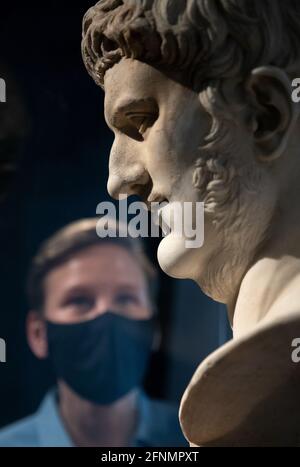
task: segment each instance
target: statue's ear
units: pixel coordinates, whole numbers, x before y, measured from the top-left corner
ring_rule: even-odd
[[[253,135],[256,151],[257,158],[262,161],[272,161],[280,157],[284,152],[299,115],[299,106],[292,99],[292,82],[284,71],[278,68],[269,66],[254,69],[251,74],[246,83],[246,89],[252,105],[251,120],[251,128]]]

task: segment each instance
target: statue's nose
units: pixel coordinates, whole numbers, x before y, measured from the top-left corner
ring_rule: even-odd
[[[107,187],[109,193],[113,198],[117,199],[132,195],[137,195],[143,198],[148,190],[148,186],[150,185],[150,177],[148,173],[142,166],[136,164],[119,171],[110,171]]]
[[[143,153],[140,151],[137,152],[136,148],[132,145],[119,137],[116,137],[110,153],[109,166],[109,176],[107,188],[109,193],[113,198],[118,199],[128,196],[136,195],[144,197],[151,181],[150,176],[145,166],[144,162]]]

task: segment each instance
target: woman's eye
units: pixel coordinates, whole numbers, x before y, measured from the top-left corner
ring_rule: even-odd
[[[74,297],[70,299],[67,301],[67,305],[69,305],[82,308],[88,308],[92,307],[93,303],[92,302],[89,298],[81,296],[77,296],[79,297]]]
[[[138,304],[139,302],[138,298],[136,296],[129,294],[121,294],[123,295],[119,295],[116,299],[116,303],[120,305],[125,305]]]

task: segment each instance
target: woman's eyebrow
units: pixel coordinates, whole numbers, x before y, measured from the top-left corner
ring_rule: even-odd
[[[66,287],[63,294],[66,296],[67,295],[83,293],[87,293],[91,290],[90,289],[87,285],[79,284],[73,284],[68,287]]]
[[[119,291],[133,291],[135,292],[139,290],[140,288],[140,287],[134,284],[120,284],[116,286],[116,290]]]

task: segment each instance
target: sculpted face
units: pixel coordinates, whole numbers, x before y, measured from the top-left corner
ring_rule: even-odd
[[[174,202],[201,201],[205,203],[205,244],[197,250],[186,248],[185,238],[176,238],[172,233],[162,240],[158,252],[159,264],[168,275],[179,278],[189,278],[198,282],[204,292],[216,299],[225,302],[250,260],[258,244],[262,241],[274,210],[275,191],[268,173],[257,164],[250,149],[251,141],[246,126],[238,128],[229,119],[218,126],[205,107],[207,93],[200,95],[146,64],[130,59],[123,59],[105,74],[105,115],[107,123],[116,136],[110,153],[108,192],[116,198],[121,194],[138,194],[146,203],[167,201],[171,207]],[[217,135],[214,142],[212,127]],[[229,279],[228,268],[233,268]],[[262,223],[254,222],[258,217]]]
[[[210,119],[201,106],[197,94],[173,81],[152,67],[137,61],[125,59],[108,71],[105,78],[105,116],[108,124],[115,134],[115,139],[110,156],[110,174],[108,184],[108,190],[113,197],[117,197],[121,194],[138,194],[146,203],[167,201],[171,207],[174,202],[199,201],[198,191],[193,184],[194,165],[199,155],[198,149],[210,127]],[[191,255],[195,256],[195,250],[188,251],[185,247],[183,238],[178,238],[172,233],[161,241],[158,253],[159,262],[165,272],[175,277],[190,277],[196,279],[199,267],[195,268],[195,261],[191,261]]]
[[[220,9],[214,3],[200,0],[163,2],[159,0],[101,0],[85,14],[83,24],[82,55],[88,72],[106,92],[105,111],[107,122],[116,135],[110,160],[109,192],[116,197],[120,194],[138,194],[146,202],[168,201],[171,213],[175,203],[202,201],[205,207],[204,244],[200,249],[186,248],[186,240],[171,233],[160,244],[158,258],[162,269],[173,277],[194,279],[206,294],[233,307],[243,278],[272,234],[275,214],[290,208],[290,203],[283,204],[292,183],[288,170],[299,158],[289,164],[285,163],[285,157],[292,159],[291,142],[298,113],[291,99],[291,76],[298,75],[298,4],[289,1],[289,8],[278,1],[271,11],[267,2],[245,2],[220,0]],[[194,228],[196,223],[193,217],[190,221]],[[270,33],[276,26],[276,34]],[[283,43],[288,45],[282,50]]]

